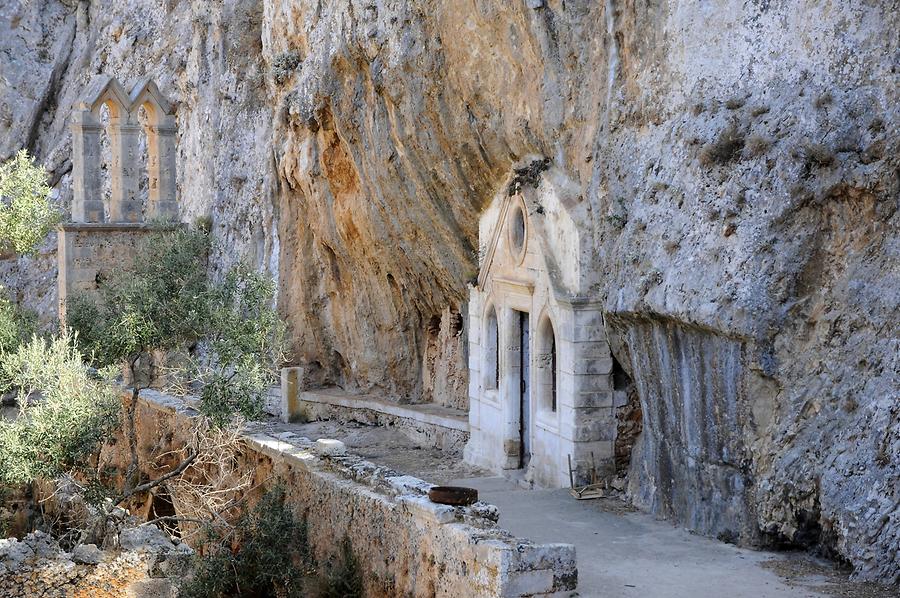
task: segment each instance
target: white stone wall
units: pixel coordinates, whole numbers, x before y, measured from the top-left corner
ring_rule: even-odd
[[[466,461],[499,472],[520,470],[526,481],[548,487],[569,486],[569,457],[575,470],[575,484],[589,483],[592,463],[601,477],[614,472],[613,453],[616,429],[611,382],[612,361],[599,305],[585,298],[594,278],[584,258],[584,232],[579,229],[579,205],[567,205],[560,197],[560,186],[550,183],[516,197],[498,196],[482,217],[480,232],[484,259],[478,285],[470,288],[469,319],[469,362],[470,440],[465,451]],[[517,312],[528,312],[529,365],[527,430],[521,432],[519,317]],[[515,250],[510,232],[513,210],[523,206],[527,215],[524,252]],[[499,382],[494,389],[493,346],[489,341],[488,318],[493,309],[497,314],[499,342]],[[556,409],[552,408],[550,373],[551,362],[545,320],[551,323],[556,345]],[[530,439],[530,458],[524,468],[521,455],[524,434]]]

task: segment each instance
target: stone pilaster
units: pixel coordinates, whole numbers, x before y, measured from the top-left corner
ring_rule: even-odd
[[[176,131],[175,120],[173,116],[165,116],[160,123],[149,127],[148,132],[148,160],[149,188],[147,212],[148,219],[164,219],[168,220],[177,219],[178,215],[178,207],[176,201]]]
[[[89,110],[74,110],[71,127],[72,141],[73,190],[72,217],[73,222],[90,223],[101,223],[105,221],[101,177],[100,137],[103,126]]]
[[[110,118],[109,135],[111,150],[111,159],[110,172],[111,192],[109,213],[111,222],[124,223],[135,223],[142,221],[142,207],[139,195],[139,183],[140,179],[139,142],[141,128],[139,124],[132,122],[132,115]]]

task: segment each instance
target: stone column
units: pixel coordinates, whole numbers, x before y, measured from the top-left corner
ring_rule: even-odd
[[[148,170],[149,176],[148,219],[156,218],[170,220],[176,220],[178,216],[178,207],[176,201],[176,173],[175,169],[176,155],[176,128],[174,116],[165,116],[159,124],[153,125],[148,128]]]
[[[73,111],[73,120],[71,125],[72,141],[73,189],[72,218],[73,222],[97,223],[105,221],[102,193],[101,176],[100,138],[102,125],[89,110],[77,110]]]
[[[133,116],[126,114],[116,117],[110,117],[109,135],[111,150],[110,179],[111,184],[110,213],[110,222],[140,222],[142,218],[142,209],[139,193],[140,168],[139,159],[139,138],[141,127],[132,121]]]

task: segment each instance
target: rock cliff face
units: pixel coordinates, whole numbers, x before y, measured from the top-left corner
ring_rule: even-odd
[[[644,430],[633,452],[630,485],[636,502],[701,531],[730,540],[818,545],[851,562],[861,576],[900,582],[900,393],[898,389],[900,246],[898,206],[898,75],[900,3],[888,0],[674,2],[669,0],[290,1],[275,0],[75,2],[13,0],[0,10],[0,158],[27,146],[51,169],[62,205],[70,199],[68,111],[92,74],[103,72],[128,80],[150,74],[178,104],[180,193],[185,220],[210,214],[219,243],[216,268],[243,258],[279,277],[279,303],[293,333],[296,362],[309,365],[318,381],[383,392],[407,401],[433,400],[465,407],[465,286],[478,269],[477,218],[482,207],[508,180],[512,168],[546,157],[567,174],[591,208],[597,259],[608,274],[599,287],[615,355],[638,389]],[[51,311],[53,292],[52,241],[41,256],[3,265],[4,280],[24,301]]]

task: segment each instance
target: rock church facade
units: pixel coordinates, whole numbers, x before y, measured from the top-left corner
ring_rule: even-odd
[[[538,186],[511,184],[510,189],[496,197],[480,218],[479,235],[482,256],[477,284],[470,288],[469,319],[469,415],[470,439],[465,451],[465,460],[499,473],[505,472],[537,486],[554,487],[588,484],[595,476],[606,477],[614,473],[615,413],[618,394],[612,388],[613,363],[599,302],[591,293],[600,275],[591,254],[598,245],[593,238],[589,203],[567,184],[567,178],[551,169],[542,175]]]

